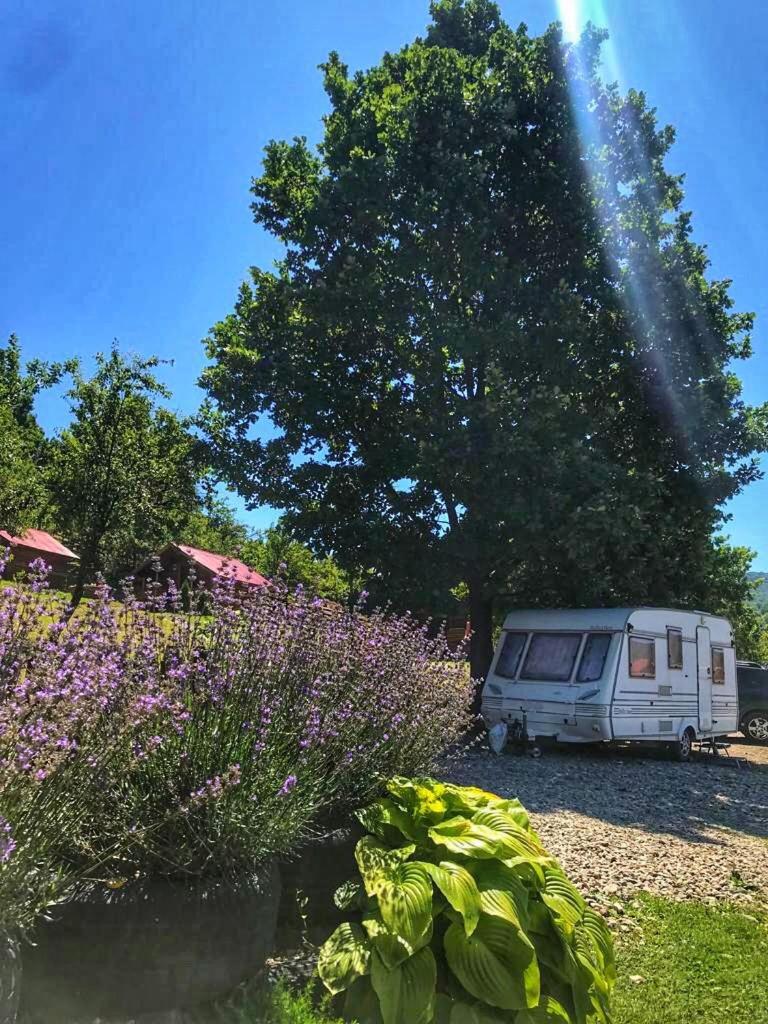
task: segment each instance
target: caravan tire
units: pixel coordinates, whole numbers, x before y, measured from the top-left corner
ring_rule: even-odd
[[[672,753],[675,760],[681,762],[686,762],[690,761],[695,735],[694,730],[688,726],[683,733],[679,740],[672,744]]]

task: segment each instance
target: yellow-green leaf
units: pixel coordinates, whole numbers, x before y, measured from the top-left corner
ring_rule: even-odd
[[[423,948],[412,957],[392,969],[388,969],[378,953],[374,952],[371,962],[371,983],[378,997],[383,1024],[430,1024],[434,1014],[436,975],[436,963],[430,948]]]
[[[558,1001],[553,998],[545,996],[537,1008],[522,1011],[515,1017],[515,1024],[571,1024],[571,1019],[564,1007]]]
[[[480,894],[475,880],[469,872],[460,865],[450,861],[441,861],[439,865],[428,863],[418,862],[428,874],[449,903],[463,918],[466,934],[470,936],[478,924],[481,904]]]
[[[345,922],[337,928],[321,948],[318,958],[318,972],[327,989],[334,995],[348,988],[356,978],[368,973],[370,962],[370,945],[362,929],[358,925]]]
[[[503,856],[503,845],[505,838],[502,834],[462,817],[454,817],[430,828],[428,834],[433,843],[446,849],[455,854],[476,858],[497,858],[501,847]]]
[[[483,1002],[502,1009],[520,1009],[537,1005],[540,997],[540,982],[538,965],[533,946],[521,930],[498,918],[483,915],[474,933],[468,937],[457,923],[449,926],[444,938],[444,946],[447,962],[452,972],[468,992]]]
[[[363,881],[367,895],[375,897],[378,893],[378,888],[395,867],[412,855],[416,848],[413,844],[397,849],[392,849],[386,846],[371,836],[366,836],[357,843],[355,854],[356,859]]]
[[[405,862],[397,865],[381,876],[375,891],[383,921],[392,932],[398,935],[413,949],[417,949],[432,920],[432,887],[429,877],[421,864],[416,862]]]

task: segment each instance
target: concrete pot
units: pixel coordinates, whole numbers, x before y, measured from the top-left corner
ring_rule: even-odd
[[[21,1001],[25,1024],[75,1024],[96,1019],[122,1021],[143,1015],[192,1008],[225,996],[241,983],[257,974],[273,949],[280,896],[280,877],[276,864],[270,863],[240,882],[202,880],[195,883],[165,879],[152,879],[71,901],[57,910],[55,920],[40,925],[33,936],[34,945],[23,949],[24,976]]]
[[[21,973],[21,964],[18,941],[8,934],[0,933],[0,1024],[14,1024],[17,1018],[20,991]]]
[[[344,883],[359,878],[354,853],[357,842],[366,833],[356,821],[352,820],[343,826],[334,828],[323,836],[307,844],[289,861],[282,862],[280,867],[283,884],[279,924],[280,946],[295,946],[305,922],[311,941],[322,942],[337,925],[347,918],[336,906],[333,898],[336,890]]]

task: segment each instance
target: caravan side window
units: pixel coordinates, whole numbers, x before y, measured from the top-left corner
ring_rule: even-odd
[[[611,634],[607,633],[588,634],[577,675],[577,682],[593,682],[598,680],[602,677],[606,659],[611,640]]]
[[[629,635],[629,673],[631,677],[648,678],[655,678],[655,639]]]
[[[668,667],[671,669],[683,669],[683,649],[682,630],[678,628],[670,628],[667,629],[667,641]]]
[[[527,633],[519,632],[506,632],[504,641],[495,670],[495,674],[511,679],[515,678],[521,656],[527,637]]]
[[[724,651],[722,648],[712,647],[712,680],[714,684],[719,684],[723,685],[725,682],[725,662]]]

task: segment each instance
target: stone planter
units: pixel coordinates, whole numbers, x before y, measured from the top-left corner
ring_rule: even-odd
[[[18,942],[9,935],[0,933],[0,1024],[14,1024],[17,1018],[20,991],[21,965]]]
[[[250,878],[237,883],[210,880],[196,883],[157,878],[73,901],[56,910],[56,920],[38,926],[33,937],[34,945],[23,949],[24,974],[21,1001],[24,1024],[79,1024],[92,1020],[125,1021],[139,1016],[192,1008],[225,996],[242,982],[256,975],[273,948],[280,895],[280,877],[276,864],[270,864]]]
[[[357,842],[366,833],[356,821],[351,820],[340,827],[333,827],[324,835],[303,847],[292,860],[281,862],[281,875],[283,883],[279,925],[280,944],[286,946],[296,945],[303,926],[302,913],[305,917],[310,939],[317,942],[323,941],[334,928],[347,917],[336,906],[333,899],[335,891],[344,883],[358,876],[354,853]]]

